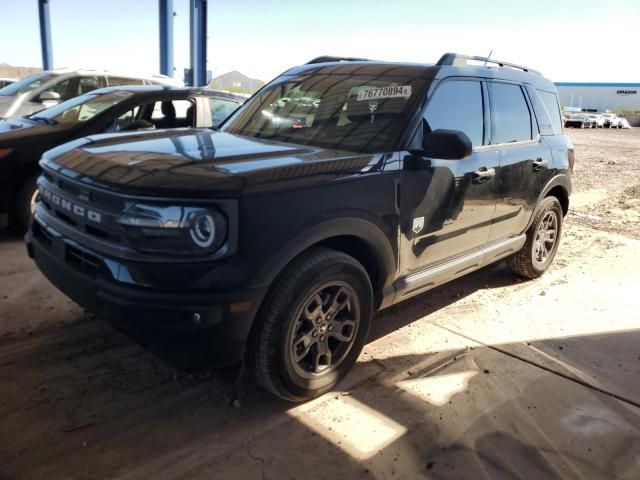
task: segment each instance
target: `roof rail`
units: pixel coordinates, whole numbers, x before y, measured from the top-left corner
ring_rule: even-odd
[[[369,59],[353,57],[348,57],[326,56],[319,56],[306,63],[307,64],[329,63],[330,62],[347,62],[364,61],[368,61]]]
[[[464,66],[470,61],[477,61],[494,64],[500,67],[508,67],[539,75],[543,75],[539,71],[523,66],[512,63],[499,60],[491,59],[487,57],[462,55],[455,53],[445,53],[436,64],[440,66],[446,65],[459,66]]]

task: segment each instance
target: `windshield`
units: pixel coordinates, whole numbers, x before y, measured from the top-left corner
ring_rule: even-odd
[[[102,94],[93,92],[76,97],[44,110],[37,113],[29,117],[33,119],[47,119],[50,123],[61,124],[73,124],[85,122],[93,118],[104,111],[132,96],[133,92],[123,91],[116,91]]]
[[[222,130],[230,133],[291,143],[372,153],[395,150],[409,118],[424,98],[425,80],[415,76],[382,74],[372,75],[348,75],[335,73],[284,77],[254,96],[247,105],[226,123]]]
[[[39,87],[47,81],[56,76],[55,74],[42,72],[28,76],[5,87],[0,90],[0,96],[12,96],[29,92]]]

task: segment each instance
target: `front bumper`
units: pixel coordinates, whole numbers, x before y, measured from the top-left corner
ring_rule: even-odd
[[[129,285],[109,279],[109,272],[101,271],[100,262],[105,259],[94,252],[90,252],[34,219],[31,227],[25,238],[28,252],[44,275],[59,289],[78,304],[122,330],[162,358],[182,369],[193,370],[209,366],[225,366],[239,361],[244,354],[246,341],[255,316],[266,289],[256,289],[239,292],[184,292],[178,287],[173,291],[166,288],[159,289]]]

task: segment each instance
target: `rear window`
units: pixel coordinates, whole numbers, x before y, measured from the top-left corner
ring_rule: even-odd
[[[537,90],[538,95],[542,101],[542,104],[546,113],[550,119],[554,134],[562,134],[562,124],[558,100],[555,93]]]

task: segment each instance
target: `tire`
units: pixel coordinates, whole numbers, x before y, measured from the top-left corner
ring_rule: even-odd
[[[368,336],[373,308],[373,297],[370,279],[364,267],[352,257],[341,252],[325,248],[315,247],[294,260],[281,274],[268,295],[251,335],[248,351],[248,364],[258,384],[274,394],[288,401],[297,402],[314,398],[332,389],[349,371],[355,363]]]
[[[33,209],[37,200],[38,191],[36,182],[39,174],[34,174],[28,178],[20,188],[17,193],[13,210],[14,222],[17,228],[23,232],[28,229],[30,219],[33,213]]]
[[[506,259],[507,266],[515,274],[531,279],[540,277],[551,265],[555,257],[560,240],[562,231],[563,212],[559,200],[552,195],[543,199],[536,212],[533,221],[526,234],[526,242],[521,250]],[[547,239],[541,244],[539,240],[539,235],[547,226],[555,229],[553,244],[548,239],[551,234],[547,233]],[[550,225],[550,220],[553,216],[555,224]]]

